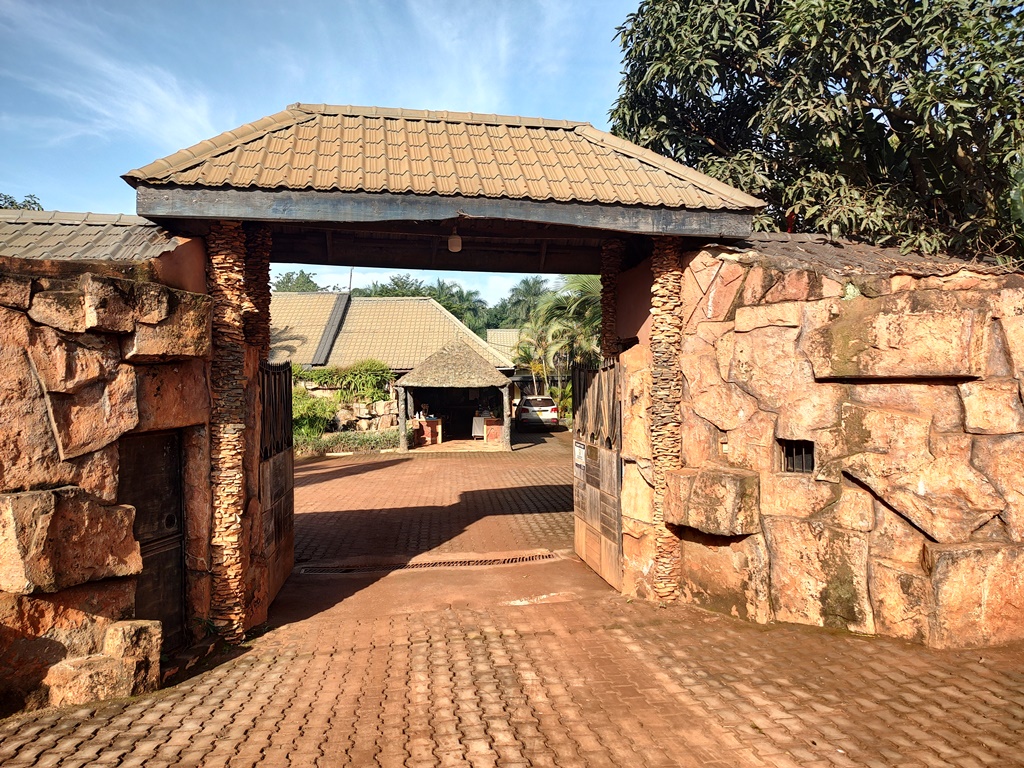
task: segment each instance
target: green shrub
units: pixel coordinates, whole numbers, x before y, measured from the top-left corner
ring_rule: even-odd
[[[296,455],[301,456],[321,455],[331,452],[367,452],[399,448],[399,430],[394,428],[378,432],[369,431],[365,432],[352,431],[328,433],[320,435],[301,435],[296,431],[294,445]],[[410,446],[412,442],[413,429],[408,431]]]
[[[293,430],[295,437],[318,437],[322,435],[335,417],[338,405],[338,397],[325,398],[314,397],[302,387],[293,387],[292,398],[293,420]]]
[[[373,402],[389,399],[387,385],[394,380],[394,374],[386,364],[378,360],[366,359],[346,368],[334,367],[314,368],[306,370],[293,364],[293,379],[301,381],[308,381],[322,387],[338,389],[343,402]]]

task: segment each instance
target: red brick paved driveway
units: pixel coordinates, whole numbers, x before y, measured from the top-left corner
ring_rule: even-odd
[[[0,766],[566,766],[855,766],[892,767],[1024,765],[1024,647],[939,653],[908,644],[786,625],[761,627],[683,606],[660,607],[619,597],[576,560],[566,557],[552,561],[499,567],[404,570],[353,575],[293,575],[272,609],[271,630],[242,647],[240,654],[173,688],[140,699],[29,714],[0,722]],[[536,549],[565,539],[516,529],[512,521],[527,514],[513,505],[512,474],[544,473],[543,461],[530,470],[526,451],[491,465],[489,473],[460,457],[414,457],[401,465],[386,456],[367,461],[316,462],[300,466],[303,550],[320,563],[431,558],[422,548],[432,544],[452,560],[494,542]],[[450,514],[442,523],[424,517],[406,529],[396,510],[413,509],[407,499],[413,475],[435,515]],[[373,542],[331,532],[346,510],[370,520],[361,524]],[[547,508],[556,493],[532,497],[540,516],[563,514]],[[568,464],[545,481],[542,486],[564,486]],[[559,451],[558,442],[538,446],[536,455]]]
[[[301,563],[312,561],[409,557],[425,553],[500,552],[534,549],[571,549],[573,540],[571,432],[516,434],[515,451],[509,453],[397,454],[317,460],[296,465],[296,559]]]

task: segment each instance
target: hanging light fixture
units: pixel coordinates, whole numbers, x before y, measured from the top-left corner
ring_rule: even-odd
[[[450,253],[459,253],[462,249],[462,239],[457,232],[457,227],[453,227],[452,234],[448,237],[447,246]]]

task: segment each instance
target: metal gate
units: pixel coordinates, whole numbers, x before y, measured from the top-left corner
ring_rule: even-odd
[[[574,367],[572,371],[574,443],[574,550],[586,563],[616,589],[622,588],[622,524],[620,506],[621,476],[621,426],[619,370],[615,359],[607,359],[597,368]]]
[[[263,530],[269,573],[269,587],[271,596],[275,595],[290,573],[294,562],[294,493],[292,403],[292,371],[289,363],[274,364],[264,361],[260,365],[260,386],[262,411],[259,476],[259,491],[263,517]]]
[[[118,502],[135,506],[134,534],[141,547],[143,569],[137,580],[135,618],[163,622],[163,652],[178,650],[186,645],[185,618],[184,524],[183,516],[182,444],[180,431],[168,431],[123,436],[119,442],[119,471]]]

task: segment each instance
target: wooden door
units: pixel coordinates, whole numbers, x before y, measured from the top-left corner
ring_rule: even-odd
[[[620,455],[621,445],[621,417],[619,401],[619,373],[615,360],[609,359],[596,369],[588,369],[577,366],[573,371],[574,465],[574,512],[575,552],[592,568],[617,590],[622,588],[622,524],[620,506],[622,466]]]
[[[127,435],[119,441],[119,479],[118,502],[136,507],[134,533],[141,546],[143,570],[137,581],[136,600],[136,619],[161,620],[163,627],[163,648],[165,652],[180,649],[186,645],[185,618],[184,538],[181,434],[176,431]]]

